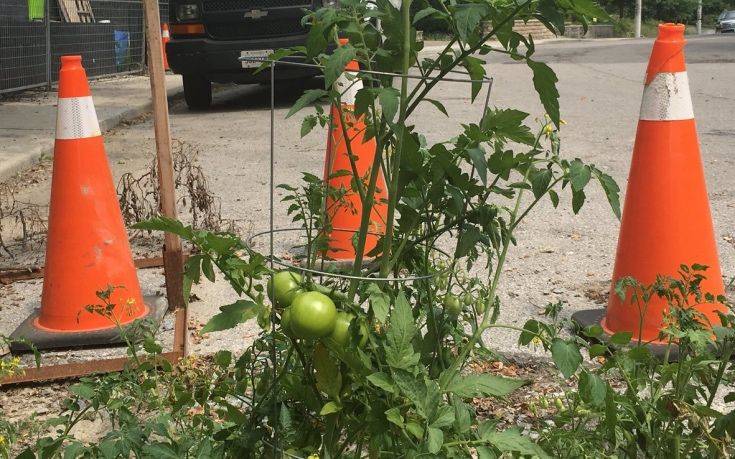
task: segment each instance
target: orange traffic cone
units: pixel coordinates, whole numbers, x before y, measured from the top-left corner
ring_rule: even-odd
[[[709,266],[706,279],[701,285],[702,291],[718,295],[725,292],[718,257],[690,95],[684,55],[684,24],[661,24],[648,65],[619,238],[616,260],[607,310],[582,311],[572,316],[583,326],[598,322],[607,334],[631,332],[634,338],[656,345],[667,305],[665,301],[657,297],[652,298],[646,309],[642,327],[638,309],[629,299],[623,302],[615,292],[615,285],[622,277],[632,277],[644,284],[651,284],[658,274],[676,276],[680,264],[701,264]],[[695,307],[714,324],[720,323],[716,312],[722,305],[700,304]]]
[[[163,56],[163,62],[164,70],[170,70],[167,58],[166,49],[166,45],[170,40],[169,27],[167,23],[162,23],[162,30],[161,34],[162,38]]]
[[[328,196],[326,204],[326,211],[332,228],[327,234],[329,241],[326,256],[339,261],[354,260],[355,256],[353,237],[359,230],[362,212],[362,201],[357,191],[351,191],[351,183],[354,177],[347,146],[349,142],[357,171],[366,189],[372,165],[376,152],[376,143],[374,138],[364,140],[365,122],[362,116],[358,118],[354,116],[355,96],[362,87],[362,82],[355,77],[360,65],[354,60],[347,64],[345,71],[335,83],[335,89],[341,93],[341,110],[346,126],[346,140],[344,134],[339,110],[333,105],[331,109],[332,124],[327,141],[324,177],[330,188],[338,190],[347,190],[345,195],[338,199]],[[364,254],[374,249],[380,236],[384,233],[387,210],[387,194],[382,172],[377,179],[376,188]],[[347,39],[341,39],[339,44],[346,45]],[[345,170],[349,175],[336,174]]]
[[[62,56],[59,79],[58,108],[43,290],[40,310],[31,315],[13,334],[14,338],[27,338],[39,349],[110,343],[120,341],[116,324],[123,325],[150,314],[151,310],[143,300],[112,178],[90,90],[80,56]],[[111,286],[115,287],[108,301],[115,305],[108,317],[86,310],[85,306],[103,303],[95,294]],[[13,350],[22,350],[25,346],[19,345]]]

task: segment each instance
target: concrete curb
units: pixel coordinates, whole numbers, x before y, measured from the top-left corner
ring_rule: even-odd
[[[50,138],[39,141],[31,141],[24,147],[25,151],[22,155],[13,155],[0,162],[0,183],[8,180],[30,168],[44,159],[53,155],[54,139]],[[106,115],[98,115],[99,124],[103,135],[122,124],[152,111],[152,101],[148,99],[145,103],[140,103],[121,112],[120,111]],[[183,85],[168,88],[167,93],[169,105],[183,99]]]

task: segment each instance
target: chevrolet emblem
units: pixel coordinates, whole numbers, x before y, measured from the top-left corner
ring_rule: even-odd
[[[250,11],[245,13],[243,17],[247,18],[256,20],[264,17],[268,15],[268,11],[258,10],[259,9],[254,9]]]

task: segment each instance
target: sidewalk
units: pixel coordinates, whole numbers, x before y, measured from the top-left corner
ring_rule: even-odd
[[[0,102],[0,183],[43,158],[52,155],[55,133],[57,93],[54,91],[49,93],[38,93],[22,94],[7,102]],[[147,76],[125,76],[91,82],[91,89],[100,126],[103,133],[117,126],[124,121],[133,119],[151,110],[152,106],[149,80]],[[169,100],[183,93],[181,77],[177,75],[166,75]]]

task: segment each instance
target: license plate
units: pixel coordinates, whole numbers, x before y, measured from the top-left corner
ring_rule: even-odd
[[[257,68],[262,64],[262,59],[267,59],[269,55],[273,53],[273,50],[245,50],[241,51],[240,58],[256,58],[261,60],[241,60],[242,68]]]

